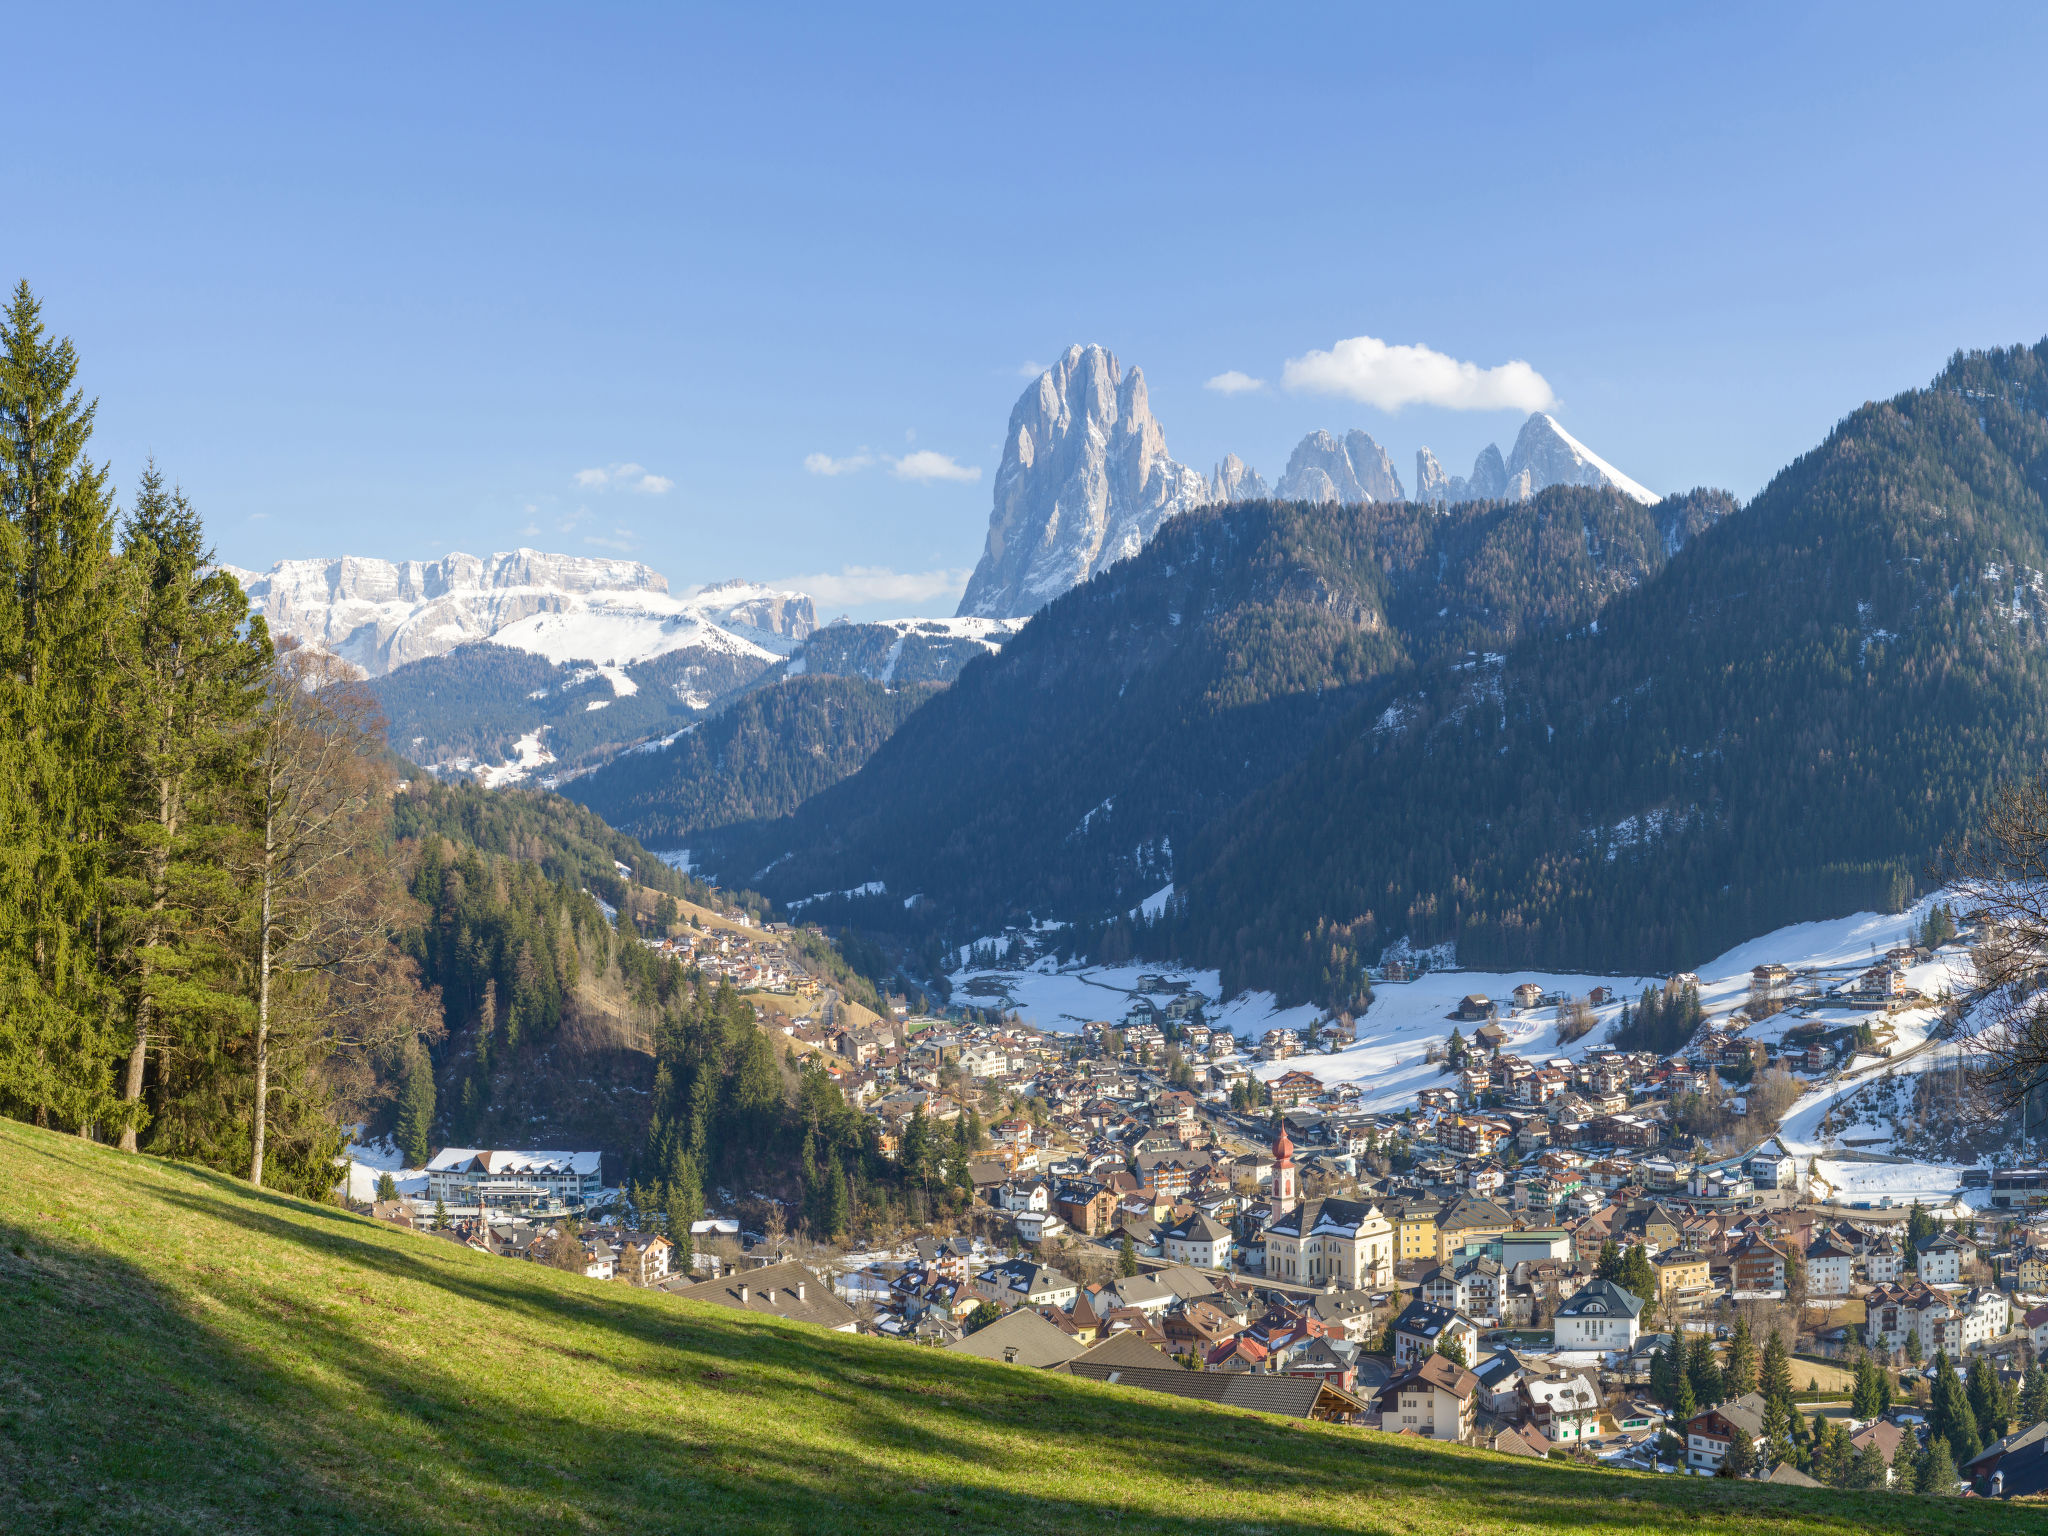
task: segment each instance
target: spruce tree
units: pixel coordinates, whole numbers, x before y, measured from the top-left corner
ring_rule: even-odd
[[[114,652],[121,776],[119,820],[112,839],[104,945],[132,1030],[122,1096],[121,1147],[133,1152],[147,1114],[142,1099],[150,1044],[160,1043],[158,1109],[172,1105],[176,1119],[160,1142],[173,1155],[201,1155],[233,1131],[217,1122],[237,1094],[218,1079],[232,1064],[230,1044],[245,1028],[245,977],[232,936],[237,900],[221,832],[251,721],[261,703],[270,650],[261,620],[249,624],[246,598],[234,576],[216,568],[194,509],[148,465],[122,532],[123,627]]]
[[[1754,1473],[1757,1468],[1756,1450],[1748,1434],[1737,1430],[1729,1441],[1721,1469],[1724,1475],[1733,1478],[1744,1478]]]
[[[1916,1466],[1915,1487],[1918,1493],[1951,1498],[1958,1493],[1959,1475],[1948,1439],[1938,1435],[1930,1435]]]
[[[105,471],[86,456],[97,406],[78,390],[76,350],[44,329],[39,302],[22,282],[0,318],[0,1110],[86,1133],[122,1118],[112,1068],[120,1049],[118,1012],[97,958],[108,837],[118,819],[120,764],[110,745],[116,605],[110,562],[114,509]]]
[[[2048,1418],[2048,1370],[2037,1361],[2026,1373],[2019,1408],[2019,1421],[2022,1427],[2030,1427]]]
[[[1668,1407],[1676,1402],[1679,1373],[1673,1362],[1671,1350],[1667,1347],[1659,1347],[1652,1356],[1649,1380],[1649,1391],[1654,1400]]]
[[[1127,1278],[1138,1275],[1138,1262],[1132,1237],[1127,1232],[1123,1237],[1119,1248],[1118,1265],[1118,1275]]]
[[[1724,1370],[1724,1390],[1729,1399],[1737,1399],[1757,1389],[1758,1362],[1755,1348],[1746,1317],[1738,1316],[1733,1327]]]
[[[1852,1399],[1852,1415],[1860,1420],[1876,1419],[1883,1410],[1881,1380],[1881,1374],[1868,1355],[1862,1355],[1857,1361]]]
[[[1686,1374],[1696,1399],[1703,1406],[1710,1406],[1724,1401],[1722,1375],[1716,1360],[1715,1348],[1711,1336],[1703,1333],[1695,1335],[1688,1351]]]
[[[435,1091],[431,1065],[424,1050],[416,1049],[410,1055],[400,1096],[395,1141],[412,1167],[423,1167],[432,1154],[431,1134],[435,1111]]]
[[[1850,1488],[1864,1490],[1882,1489],[1887,1486],[1887,1467],[1874,1437],[1855,1452],[1847,1471],[1845,1485]]]
[[[1973,1359],[1968,1374],[1967,1393],[1976,1429],[1983,1443],[1989,1443],[2003,1436],[2009,1426],[2009,1416],[2006,1411],[2003,1386],[1987,1355],[1979,1354]]]
[[[1781,1332],[1774,1326],[1767,1331],[1762,1349],[1759,1377],[1759,1388],[1768,1401],[1776,1401],[1785,1405],[1789,1412],[1793,1399],[1793,1384],[1790,1365],[1790,1357]]]
[[[1964,1464],[1978,1453],[1982,1444],[1967,1393],[1945,1350],[1939,1350],[1935,1362],[1936,1374],[1929,1410],[1929,1434],[1947,1441],[1955,1465]]]

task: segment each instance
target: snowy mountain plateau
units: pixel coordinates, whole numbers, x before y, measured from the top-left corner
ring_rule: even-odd
[[[1405,501],[1409,497],[1385,449],[1363,430],[1309,432],[1295,448],[1274,488],[1236,454],[1228,454],[1209,478],[1171,459],[1162,428],[1150,410],[1142,369],[1123,370],[1115,356],[1099,346],[1074,345],[1024,391],[1011,415],[983,553],[957,611],[963,616],[1022,617],[1142,548],[1168,519],[1199,506],[1268,499],[1344,505]],[[1426,448],[1419,452],[1417,501],[1525,500],[1551,485],[1610,486],[1646,506],[1659,498],[1572,438],[1550,415],[1538,413],[1525,423],[1508,460],[1489,445],[1469,478],[1449,477]]]
[[[756,657],[767,665],[789,655],[817,625],[811,598],[736,580],[673,596],[666,578],[641,562],[551,554],[523,548],[482,558],[455,552],[439,560],[398,562],[351,557],[282,561],[263,574],[229,567],[274,633],[288,633],[354,663],[372,678],[473,641],[487,640],[562,663],[581,659],[616,668],[688,647]]]

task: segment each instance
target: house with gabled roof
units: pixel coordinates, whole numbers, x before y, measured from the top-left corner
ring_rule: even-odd
[[[1554,1340],[1558,1350],[1627,1351],[1633,1347],[1639,1334],[1639,1317],[1643,1304],[1641,1298],[1608,1280],[1594,1279],[1558,1305],[1554,1318]]]

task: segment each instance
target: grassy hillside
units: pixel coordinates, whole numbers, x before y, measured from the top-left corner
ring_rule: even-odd
[[[729,1531],[1160,1532],[1802,1532],[1925,1529],[1937,1508],[1926,1501],[1596,1473],[1281,1421],[733,1314],[505,1261],[237,1184],[192,1166],[129,1158],[74,1139],[0,1121],[0,1529],[63,1532],[566,1532]],[[2048,1515],[1956,1502],[1937,1509],[1950,1533],[2048,1531]]]

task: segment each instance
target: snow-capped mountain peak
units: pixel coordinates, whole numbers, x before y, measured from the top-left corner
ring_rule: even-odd
[[[561,662],[590,661],[618,667],[691,646],[776,660],[792,651],[816,625],[811,598],[745,583],[726,583],[677,598],[662,574],[636,561],[572,556],[522,549],[482,557],[455,552],[439,560],[398,562],[352,557],[282,561],[261,573],[229,567],[273,631],[334,652],[372,676],[485,639]]]

